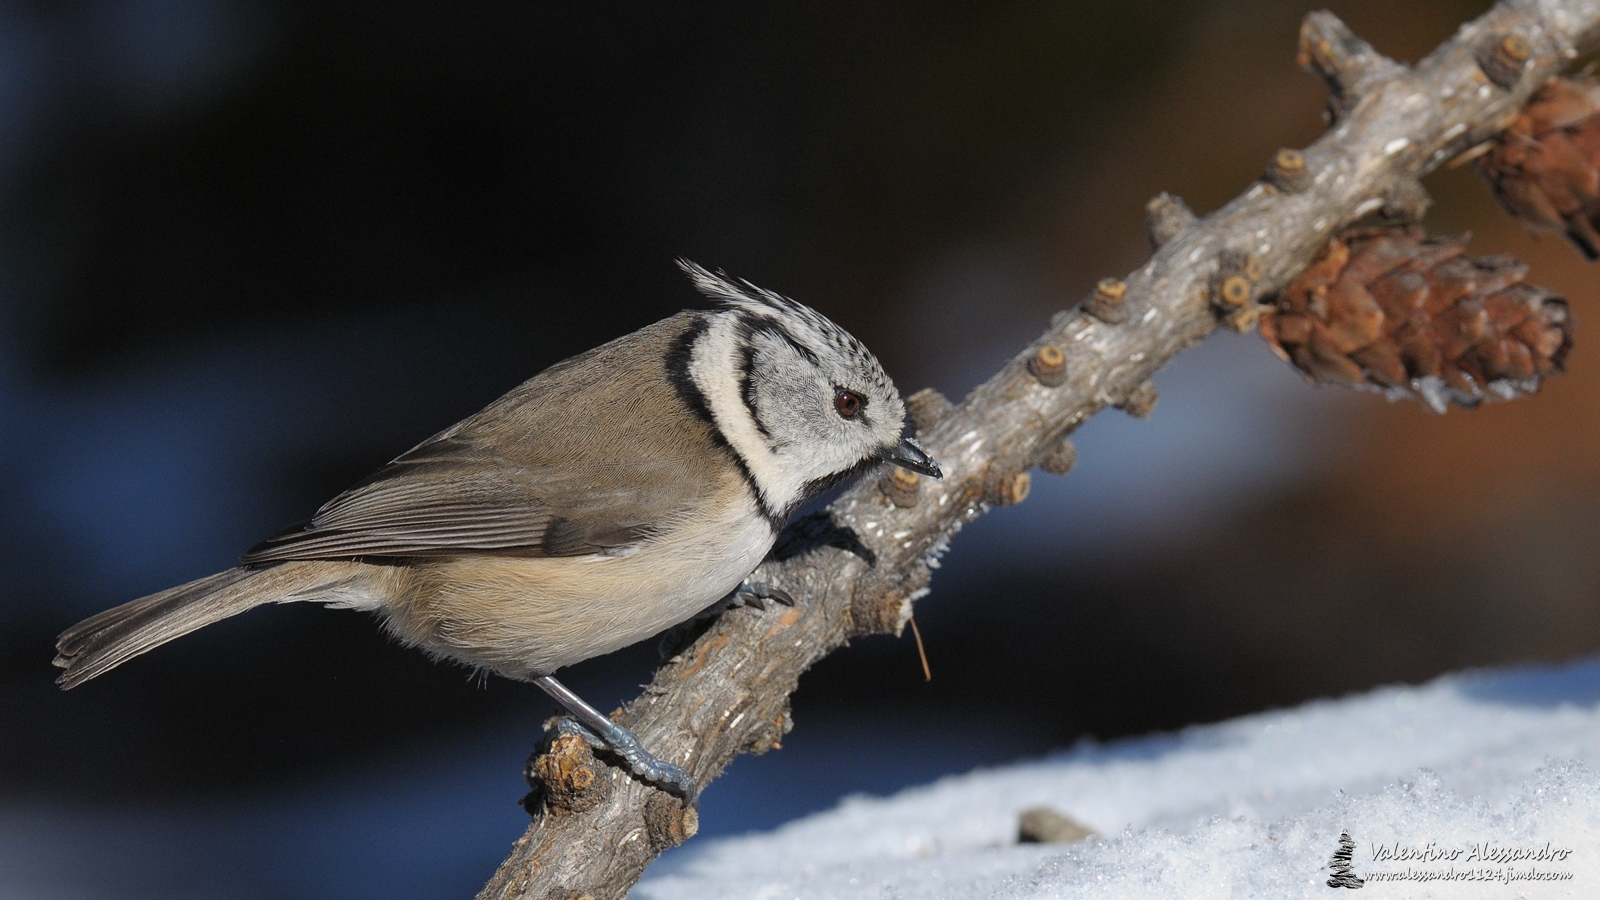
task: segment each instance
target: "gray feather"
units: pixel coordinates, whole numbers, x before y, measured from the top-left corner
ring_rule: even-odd
[[[352,566],[331,566],[327,564],[290,564],[262,569],[235,568],[126,603],[77,624],[59,636],[54,664],[64,670],[57,681],[68,690],[160,645],[208,625],[266,603],[306,600],[336,600],[351,587]]]
[[[682,313],[551,367],[462,422],[409,451],[363,482],[324,505],[310,521],[269,538],[243,555],[244,563],[312,559],[451,557],[478,554],[537,557],[574,556],[610,552],[648,540],[709,495],[730,460],[704,448],[718,444],[710,425],[688,412],[672,378],[673,344],[699,322],[699,313]]]

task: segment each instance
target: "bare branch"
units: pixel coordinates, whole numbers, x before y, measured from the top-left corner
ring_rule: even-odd
[[[1074,457],[1065,436],[1106,405],[1137,412],[1155,402],[1149,379],[1171,357],[1216,329],[1220,309],[1237,328],[1253,327],[1254,302],[1281,289],[1341,227],[1379,209],[1415,214],[1427,202],[1418,177],[1503,129],[1535,88],[1600,39],[1600,0],[1505,0],[1409,70],[1379,55],[1328,12],[1309,15],[1302,30],[1301,59],[1331,85],[1334,126],[1316,144],[1293,156],[1278,155],[1267,177],[1198,223],[1176,198],[1157,198],[1150,209],[1154,257],[1126,278],[1104,281],[1084,309],[1060,313],[1048,330],[958,406],[926,391],[911,404],[925,444],[949,474],[942,482],[883,479],[856,484],[826,514],[797,524],[754,577],[782,588],[800,600],[793,610],[733,610],[660,669],[650,687],[616,716],[662,757],[683,764],[702,785],[716,777],[737,753],[774,749],[789,728],[788,700],[802,672],[853,636],[900,631],[930,581],[930,566],[956,531],[991,507],[1022,500],[1033,466],[1064,472]],[[670,797],[594,759],[580,742],[559,742],[537,765],[550,784],[534,822],[479,898],[622,897],[659,853],[694,834],[695,814]]]

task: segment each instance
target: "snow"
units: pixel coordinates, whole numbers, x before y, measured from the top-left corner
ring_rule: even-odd
[[[1366,880],[1359,898],[1543,898],[1600,897],[1600,657],[1565,666],[1448,675],[1421,687],[1394,687],[1164,735],[1075,748],[1042,760],[951,777],[886,798],[857,797],[768,833],[691,844],[653,870],[630,896],[650,900],[921,898],[1010,898],[1339,897],[1327,883],[1342,831],[1355,843],[1349,869]],[[1074,845],[1018,845],[1018,813],[1035,806],[1052,806],[1101,834]],[[1507,880],[1533,871],[1563,880]]]

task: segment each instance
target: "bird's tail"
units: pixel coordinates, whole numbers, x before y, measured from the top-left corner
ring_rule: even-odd
[[[59,636],[54,664],[64,670],[57,680],[64,690],[73,688],[151,649],[210,624],[270,602],[318,601],[349,606],[372,606],[365,564],[350,562],[317,561],[313,562],[288,562],[264,568],[235,568],[126,603],[82,621]]]

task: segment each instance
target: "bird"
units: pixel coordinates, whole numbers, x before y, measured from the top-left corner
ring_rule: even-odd
[[[319,508],[311,518],[281,530],[244,552],[239,566],[111,608],[64,631],[57,640],[58,684],[68,690],[195,629],[269,603],[309,602],[376,613],[389,635],[428,654],[540,687],[571,715],[556,726],[620,757],[637,777],[689,800],[697,791],[685,770],[650,753],[633,734],[594,709],[551,675],[565,666],[619,649],[723,606],[795,602],[783,590],[749,579],[796,510],[816,495],[886,463],[940,479],[940,467],[905,429],[905,404],[875,356],[856,338],[808,305],[681,259],[679,265],[713,308],[687,310],[554,364],[475,413],[414,447]]]

